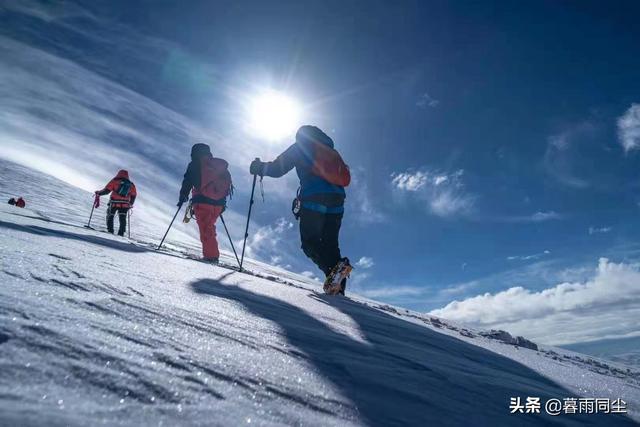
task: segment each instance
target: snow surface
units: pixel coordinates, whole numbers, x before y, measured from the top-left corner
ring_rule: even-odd
[[[633,419],[616,415],[586,416],[509,415],[509,397],[537,396],[542,398],[589,397],[622,398],[629,403],[630,417],[639,421],[640,373],[563,350],[548,348],[529,350],[480,336],[478,332],[444,320],[356,297],[327,297],[320,292],[320,285],[307,278],[250,260],[247,265],[255,276],[189,259],[198,249],[181,241],[179,232],[169,235],[168,249],[158,253],[153,249],[163,232],[138,219],[132,240],[84,228],[91,196],[52,178],[3,161],[0,165],[0,197],[27,196],[27,209],[19,209],[3,203],[0,212],[0,425],[336,425],[621,425],[634,424]],[[98,216],[94,225],[102,227],[103,217]],[[233,258],[226,254],[223,261],[231,263]]]

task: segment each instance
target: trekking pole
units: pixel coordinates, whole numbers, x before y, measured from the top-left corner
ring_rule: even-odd
[[[131,236],[131,209],[129,209],[128,213],[127,211],[128,218],[127,225],[128,237],[130,240]]]
[[[87,225],[84,227],[88,228],[92,228],[90,224],[91,224],[92,216],[95,208],[95,204],[92,204],[92,207],[89,219]]]
[[[243,245],[241,258],[239,266],[239,270],[242,271],[242,267],[244,258],[246,242],[248,237],[248,232],[250,217],[254,200],[254,196],[257,174],[253,174],[253,181],[251,195],[250,199],[248,215],[246,225]]]
[[[173,217],[169,226],[156,250],[159,250],[161,247],[177,216],[181,209],[182,205],[181,203]]]
[[[241,266],[240,260],[239,259],[229,232],[225,222],[224,218],[221,213],[220,217],[224,227],[234,254],[239,266]]]
[[[92,207],[89,219],[87,225],[84,227],[92,229],[91,224],[92,217],[97,204],[99,204],[99,196],[95,195],[94,200],[93,204],[92,202]]]

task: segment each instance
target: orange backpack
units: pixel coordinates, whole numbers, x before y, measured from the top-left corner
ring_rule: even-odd
[[[221,200],[231,194],[232,188],[232,181],[231,176],[228,170],[228,163],[222,159],[210,157],[206,157],[201,160],[201,178],[200,187],[196,190],[205,197],[215,200]]]
[[[339,153],[334,149],[322,143],[313,142],[314,150],[313,163],[311,172],[334,185],[346,187],[350,184],[351,177],[349,168],[343,160]]]

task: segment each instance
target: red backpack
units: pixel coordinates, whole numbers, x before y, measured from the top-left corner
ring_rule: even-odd
[[[327,181],[331,184],[346,187],[350,184],[351,177],[349,168],[343,160],[339,153],[334,149],[324,144],[315,142],[313,144],[314,148],[313,163],[311,172]]]
[[[206,197],[215,200],[225,199],[232,192],[232,181],[231,176],[228,170],[228,163],[223,159],[206,156],[201,161],[201,180],[199,188],[193,190]]]

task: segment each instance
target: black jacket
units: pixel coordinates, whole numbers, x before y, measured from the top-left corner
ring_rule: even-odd
[[[194,186],[199,185],[201,180],[200,161],[192,161],[188,165],[187,169],[184,175],[180,191],[180,201],[184,201],[188,200],[190,192]]]

